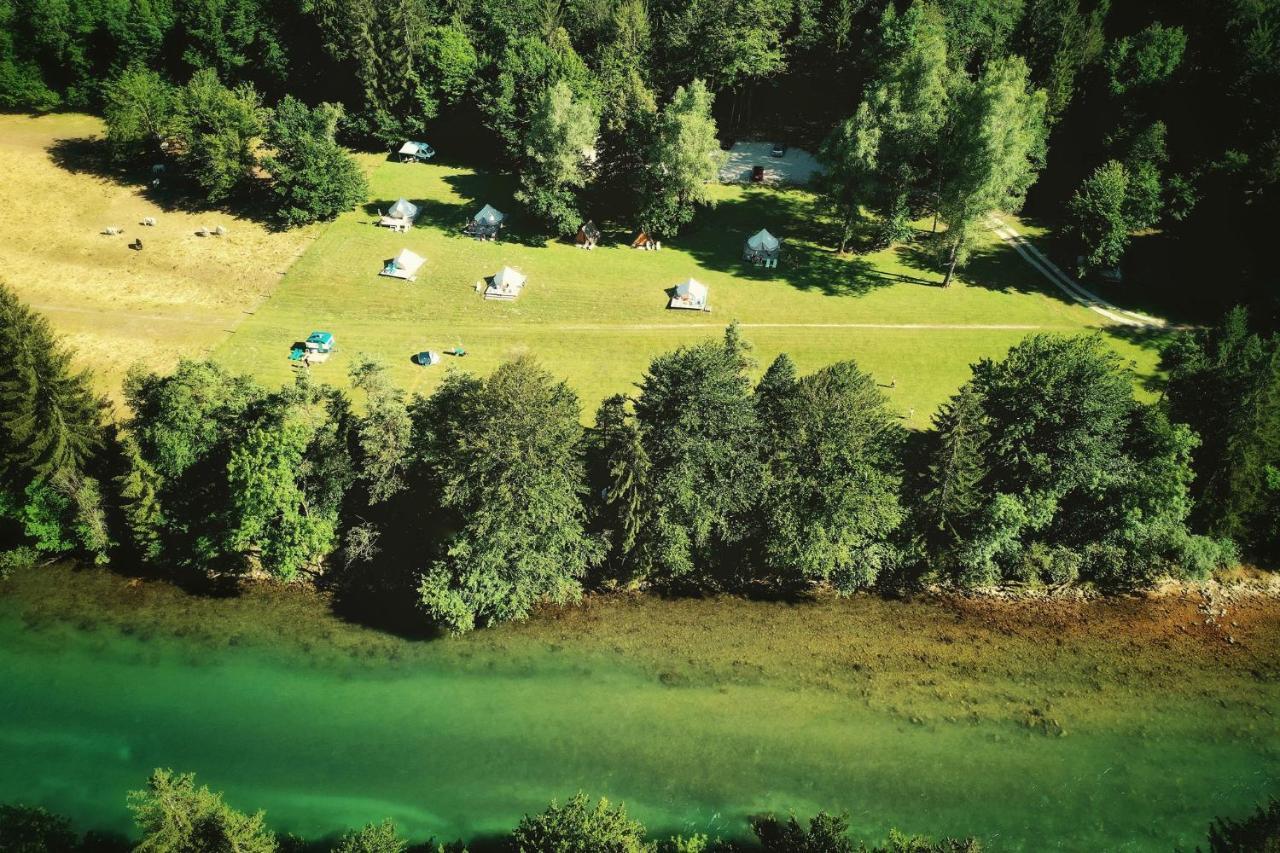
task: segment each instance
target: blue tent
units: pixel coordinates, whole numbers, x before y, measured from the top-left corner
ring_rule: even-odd
[[[333,350],[334,336],[328,332],[317,331],[311,333],[306,340],[307,348],[316,350],[320,352],[329,352]]]

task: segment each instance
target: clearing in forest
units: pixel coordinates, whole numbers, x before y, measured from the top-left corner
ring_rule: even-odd
[[[276,385],[290,379],[289,347],[315,329],[335,333],[339,351],[315,372],[317,378],[345,385],[346,366],[357,352],[384,360],[401,386],[418,392],[431,390],[451,365],[484,374],[511,356],[529,352],[581,394],[586,419],[603,396],[632,389],[655,354],[722,332],[727,322],[741,321],[760,371],[781,351],[789,352],[804,372],[851,356],[878,378],[904,418],[923,427],[936,407],[967,378],[970,363],[984,356],[999,356],[1030,331],[1079,332],[1102,327],[1106,320],[1069,300],[993,234],[986,235],[960,282],[944,291],[935,267],[917,244],[864,255],[835,256],[808,192],[732,186],[716,187],[719,204],[657,252],[629,248],[636,234],[606,229],[600,247],[587,251],[568,240],[547,240],[512,198],[512,180],[454,165],[384,163],[372,172],[370,203],[328,225],[254,316],[246,319],[215,353],[219,361]],[[1157,355],[1153,347],[1132,331],[1105,327],[1116,348],[1134,361],[1140,380],[1151,379]],[[784,240],[780,265],[764,270],[743,260],[743,240],[765,227]],[[528,277],[518,300],[485,300],[476,283],[509,265]],[[708,287],[711,312],[667,310],[671,288],[692,277]],[[500,240],[479,241],[462,234],[462,227],[487,203],[508,215]],[[372,224],[402,196],[421,208],[414,227],[402,234]],[[378,276],[384,263],[406,248],[427,259],[412,282]],[[420,368],[411,357],[422,350],[446,351],[460,345],[469,353],[462,360],[446,356],[444,364]]]
[[[134,361],[165,371],[181,356],[214,357],[271,385],[290,381],[289,347],[315,330],[334,333],[338,352],[315,370],[316,378],[344,385],[351,356],[363,351],[388,363],[397,382],[411,391],[430,391],[452,364],[482,374],[511,356],[529,352],[582,396],[585,419],[606,395],[630,390],[655,354],[720,333],[731,320],[741,321],[761,371],[776,354],[787,350],[804,372],[850,357],[875,375],[909,424],[923,427],[934,410],[968,375],[968,364],[984,356],[997,357],[1031,331],[1078,332],[1102,327],[1145,382],[1153,377],[1156,355],[1150,337],[1117,327],[1069,300],[991,233],[958,283],[947,290],[921,245],[909,244],[865,255],[835,256],[808,192],[751,187],[717,186],[718,205],[658,252],[630,249],[635,234],[606,228],[600,247],[590,251],[543,236],[512,198],[513,180],[451,164],[402,164],[362,155],[370,174],[370,202],[326,225],[281,233],[222,212],[188,210],[119,177],[104,165],[99,119],[66,113],[46,117],[0,116],[0,150],[7,176],[0,186],[0,276],[54,323],[106,393],[117,396],[122,375]],[[743,260],[743,241],[764,227],[784,241],[779,265],[765,270]],[[462,226],[487,203],[509,215],[501,240],[480,242],[462,234]],[[528,277],[519,299],[485,300],[475,284],[506,266]],[[692,277],[708,287],[711,312],[667,310],[671,288]],[[422,207],[414,228],[402,234],[371,224],[401,196]],[[406,248],[427,259],[412,282],[377,275],[385,262]],[[468,356],[421,368],[411,358],[421,350],[447,351],[461,344]],[[222,224],[226,237],[197,237],[199,228]],[[119,237],[100,234],[108,225],[125,228]],[[143,239],[142,252],[127,248],[132,239]]]

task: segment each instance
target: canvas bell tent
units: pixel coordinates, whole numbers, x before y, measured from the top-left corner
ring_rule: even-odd
[[[431,146],[424,142],[414,141],[406,141],[398,150],[399,159],[403,162],[409,163],[418,162],[424,162],[434,156],[435,151]]]
[[[389,207],[387,211],[381,218],[379,225],[403,231],[412,225],[419,213],[420,208],[402,197]]]
[[[412,281],[416,279],[416,273],[425,262],[425,259],[406,248],[393,258],[385,262],[379,275]]]
[[[601,233],[592,220],[588,220],[580,226],[575,239],[576,244],[582,247],[589,249],[594,248],[598,243],[601,237]]]
[[[526,281],[526,276],[518,271],[505,266],[490,279],[484,293],[485,299],[494,299],[511,301],[518,297]]]
[[[744,244],[743,255],[744,259],[754,264],[768,266],[775,266],[780,254],[781,241],[766,229],[762,230],[747,238]]]
[[[708,310],[708,291],[707,286],[690,277],[684,282],[676,286],[669,303],[669,308],[678,309],[697,310],[704,311]]]
[[[647,232],[642,230],[632,242],[632,248],[648,250],[656,248],[658,244]]]
[[[493,239],[503,226],[505,215],[489,204],[485,204],[472,218],[465,230],[468,234],[479,239]]]

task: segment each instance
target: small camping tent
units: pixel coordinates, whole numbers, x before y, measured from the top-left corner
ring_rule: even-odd
[[[766,229],[762,229],[747,239],[744,244],[743,255],[744,259],[758,265],[775,266],[780,252],[781,241]]]
[[[601,235],[600,231],[591,220],[587,220],[580,227],[576,236],[575,241],[578,245],[590,249],[597,245]]]
[[[391,228],[395,230],[404,231],[408,229],[416,218],[420,208],[402,197],[390,206],[386,214],[381,217],[379,225]]]
[[[425,263],[425,259],[406,248],[402,250],[396,257],[387,261],[378,275],[398,278],[413,281],[416,277],[416,272]]]
[[[513,300],[519,295],[526,281],[525,275],[505,265],[499,272],[492,276],[484,293],[485,299]]]
[[[485,204],[482,208],[471,220],[466,228],[466,233],[481,239],[492,239],[500,230],[505,219],[505,215],[489,204]]]
[[[305,342],[305,347],[308,351],[324,353],[332,352],[334,345],[334,337],[332,333],[321,331],[315,331],[310,334]]]
[[[434,156],[435,152],[433,148],[425,142],[411,141],[407,141],[399,148],[398,152],[401,162],[423,162]]]
[[[708,311],[708,291],[706,286],[691,277],[676,287],[669,304],[669,308],[673,308]]]
[[[294,344],[289,352],[289,360],[303,366],[325,361],[334,350],[335,346],[335,341],[332,333],[321,331],[313,331],[305,340]]]
[[[648,250],[657,248],[659,244],[645,231],[641,230],[631,245],[634,248]]]

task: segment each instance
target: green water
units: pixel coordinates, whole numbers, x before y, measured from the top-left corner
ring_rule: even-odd
[[[878,839],[893,825],[920,832],[980,835],[992,850],[1168,850],[1201,842],[1211,815],[1240,813],[1280,787],[1280,741],[1268,707],[1237,706],[1206,689],[1187,701],[1147,697],[1141,682],[1100,694],[1095,721],[1076,711],[1066,736],[1051,736],[1000,720],[930,718],[918,723],[858,694],[785,679],[656,678],[652,670],[606,648],[582,655],[543,645],[516,656],[495,643],[392,643],[374,654],[334,655],[204,641],[88,623],[32,623],[14,602],[0,599],[0,800],[39,803],[72,816],[79,826],[130,830],[123,796],[158,765],[192,771],[241,809],[264,808],[273,827],[315,836],[390,815],[414,838],[472,836],[506,830],[525,812],[580,789],[622,800],[653,829],[741,833],[744,815],[766,810],[846,809],[861,836]]]

